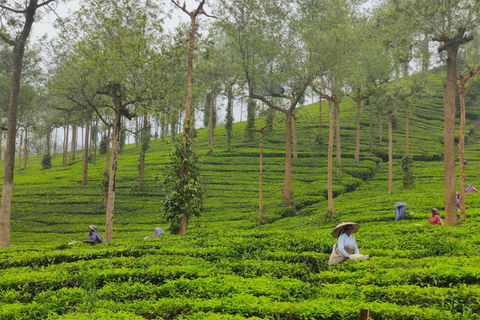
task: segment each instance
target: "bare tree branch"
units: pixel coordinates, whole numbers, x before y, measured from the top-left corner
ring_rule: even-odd
[[[0,4],[0,8],[2,8],[6,10],[11,12],[20,14],[24,14],[26,13],[26,9],[24,10],[18,10],[10,8]]]
[[[37,5],[37,8],[41,8],[40,7],[49,5],[50,3],[55,1],[57,0],[47,0]]]

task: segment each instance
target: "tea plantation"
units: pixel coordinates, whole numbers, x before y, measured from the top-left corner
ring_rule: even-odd
[[[282,206],[285,138],[284,122],[279,121],[264,137],[263,189],[265,224],[258,224],[258,202],[259,136],[248,142],[243,139],[244,123],[235,123],[231,151],[226,151],[226,134],[223,125],[215,129],[212,155],[208,155],[208,133],[206,129],[197,130],[198,149],[202,160],[202,172],[205,189],[205,212],[201,218],[190,221],[187,234],[182,236],[168,234],[160,238],[149,238],[155,227],[168,228],[162,218],[161,203],[164,195],[159,177],[164,172],[172,145],[153,139],[147,153],[146,181],[142,190],[138,189],[138,160],[140,150],[131,145],[125,147],[119,158],[113,242],[93,246],[80,243],[69,246],[68,241],[86,239],[88,225],[95,224],[104,234],[105,210],[102,205],[102,172],[105,166],[105,156],[98,157],[95,165],[89,163],[89,182],[81,185],[82,151],[63,169],[60,155],[56,155],[51,169],[40,171],[40,156],[30,156],[27,168],[15,175],[11,227],[11,248],[0,249],[0,319],[305,319],[358,319],[360,308],[369,308],[372,319],[480,319],[480,235],[480,193],[466,194],[467,219],[455,226],[429,226],[430,208],[437,207],[444,219],[443,150],[443,112],[441,83],[444,74],[431,74],[427,96],[411,105],[410,124],[410,153],[415,159],[415,186],[404,191],[399,160],[405,152],[405,116],[403,107],[399,106],[394,134],[394,191],[389,196],[387,154],[388,134],[384,118],[383,141],[379,141],[378,117],[374,118],[374,153],[368,153],[368,107],[361,115],[361,155],[359,163],[354,160],[356,104],[348,98],[344,98],[340,107],[342,161],[342,178],[334,179],[335,217],[326,219],[327,152],[328,130],[327,104],[322,105],[322,142],[316,143],[315,137],[318,132],[318,102],[298,108],[298,156],[292,163],[292,188],[297,209],[295,214]],[[362,227],[355,235],[361,253],[371,255],[369,260],[328,267],[327,262],[335,240],[328,234],[341,221],[357,221]],[[479,113],[470,106],[467,124],[467,182],[479,186],[480,145],[476,140]],[[400,200],[408,203],[407,210],[415,213],[405,221],[394,222],[394,204]],[[263,117],[255,122],[258,129],[266,123]]]

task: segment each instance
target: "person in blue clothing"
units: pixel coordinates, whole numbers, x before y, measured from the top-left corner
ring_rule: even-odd
[[[400,206],[398,206],[395,210],[395,219],[396,221],[405,220],[407,219],[406,210],[404,206],[402,205]]]
[[[152,236],[153,237],[160,237],[164,235],[165,234],[163,230],[159,227],[155,228],[153,233]]]
[[[106,241],[100,234],[96,226],[94,225],[90,225],[88,228],[89,232],[88,236],[86,240],[82,240],[82,242],[87,243],[93,244],[100,243],[106,243]]]

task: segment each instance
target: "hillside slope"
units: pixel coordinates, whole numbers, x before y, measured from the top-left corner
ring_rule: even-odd
[[[171,146],[165,142],[152,140],[148,154],[145,190],[136,189],[139,150],[128,145],[120,155],[114,221],[114,239],[111,243],[93,246],[82,244],[68,246],[67,241],[85,239],[89,224],[96,224],[103,234],[105,211],[101,204],[101,173],[105,165],[101,156],[89,169],[89,184],[81,186],[81,160],[70,161],[64,169],[58,156],[54,160],[52,169],[40,171],[40,157],[30,157],[28,167],[15,176],[12,209],[12,247],[0,250],[0,319],[229,319],[358,319],[359,308],[369,308],[373,319],[479,319],[480,308],[479,237],[475,234],[479,227],[480,193],[466,195],[467,221],[452,227],[427,225],[431,207],[439,208],[443,218],[443,163],[438,161],[442,156],[443,112],[440,81],[442,74],[431,74],[429,95],[411,107],[410,124],[410,153],[416,158],[415,167],[416,184],[411,190],[402,190],[402,171],[397,164],[405,149],[404,113],[400,107],[397,114],[398,124],[394,132],[394,193],[387,193],[388,167],[382,164],[387,148],[387,130],[383,128],[383,142],[379,142],[378,118],[374,120],[374,154],[368,153],[368,111],[361,114],[362,133],[361,161],[354,162],[355,104],[345,97],[341,105],[342,178],[334,180],[335,198],[335,218],[326,220],[326,167],[327,107],[323,106],[323,143],[315,144],[315,136],[318,131],[318,103],[298,108],[299,158],[293,161],[292,189],[298,209],[297,216],[288,216],[281,204],[284,163],[284,127],[281,121],[264,138],[264,213],[270,221],[260,226],[256,221],[258,214],[258,136],[253,142],[243,141],[244,123],[235,123],[231,152],[227,152],[224,126],[215,128],[214,155],[207,156],[207,130],[197,130],[205,187],[205,213],[202,218],[191,221],[186,236],[166,235],[160,239],[147,238],[157,226],[167,228],[161,217],[162,185],[154,178],[164,171]],[[371,255],[369,260],[328,267],[327,262],[335,240],[328,234],[340,221],[357,221],[362,228],[355,234],[361,253]],[[467,149],[467,182],[477,184],[476,173],[480,168],[480,146],[472,143]],[[408,220],[395,223],[393,206],[398,201],[408,202],[407,210],[415,213]],[[468,123],[468,131],[475,134],[473,117]],[[257,121],[257,127],[263,126],[262,118]]]

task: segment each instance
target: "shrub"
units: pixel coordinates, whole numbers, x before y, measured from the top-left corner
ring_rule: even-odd
[[[43,170],[50,169],[52,166],[51,162],[52,158],[51,154],[49,152],[42,157],[41,166],[41,170]]]

